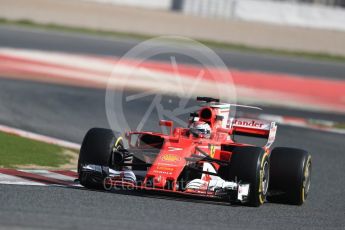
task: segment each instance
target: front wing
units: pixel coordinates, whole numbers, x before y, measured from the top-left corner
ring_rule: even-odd
[[[145,178],[144,171],[132,171],[131,169],[127,169],[119,171],[104,166],[94,165],[84,165],[81,169],[81,173],[92,179],[95,183],[102,184],[104,189],[110,191],[122,190],[135,191],[153,191],[171,193],[183,195],[202,197],[215,198],[232,201],[237,201],[243,203],[247,203],[250,190],[250,185],[237,182],[225,181],[219,177],[213,177],[213,179],[209,181],[199,179],[195,179],[188,182],[185,188],[177,190],[157,188],[152,184],[147,183],[144,178]]]

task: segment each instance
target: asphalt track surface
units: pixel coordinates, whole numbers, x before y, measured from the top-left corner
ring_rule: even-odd
[[[209,200],[136,193],[108,193],[74,188],[0,185],[0,226],[5,229],[13,228],[54,229],[80,229],[84,228],[125,229],[310,229],[345,229],[345,201],[344,197],[345,185],[343,176],[345,159],[344,153],[345,145],[343,135],[334,134],[280,125],[275,146],[290,146],[303,148],[311,151],[313,162],[312,185],[310,195],[305,205],[299,207],[281,204],[267,203],[259,208],[232,206],[225,203]],[[0,78],[0,123],[76,142],[80,142],[85,132],[91,127],[108,127],[104,102],[105,90],[90,89],[5,79]],[[268,108],[268,112],[285,113],[344,120],[343,115],[318,114],[272,108]],[[143,100],[128,108],[128,120],[135,120],[141,117],[147,101]],[[3,43],[4,35],[1,30],[0,34],[2,46],[18,43],[22,48],[35,48],[26,44],[20,44],[25,38],[26,34],[12,38],[7,44]],[[72,51],[81,52],[83,47],[73,51],[81,42],[74,44],[64,34],[65,44],[60,44],[67,52],[69,47]],[[36,35],[36,48],[47,43],[55,43],[41,35]],[[158,120],[153,116],[148,123],[148,127],[154,127]],[[96,44],[93,49],[104,46],[103,41],[92,40]],[[32,32],[28,32],[28,39]]]

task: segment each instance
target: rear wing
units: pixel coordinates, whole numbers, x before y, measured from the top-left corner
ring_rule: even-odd
[[[246,136],[250,136],[262,138],[266,138],[267,140],[266,145],[263,147],[269,148],[273,143],[275,139],[277,127],[276,123],[268,121],[262,120],[253,119],[237,117],[238,118],[232,118],[231,115],[232,107],[237,107],[249,109],[262,110],[261,108],[253,106],[234,104],[225,103],[221,103],[219,99],[208,97],[197,97],[197,101],[201,101],[207,104],[215,111],[216,115],[215,117],[219,116],[222,121],[221,127],[224,129],[231,129],[233,135],[237,134]],[[211,121],[210,117],[213,117],[209,114],[206,119],[207,121]],[[204,110],[208,111],[207,109]],[[233,110],[236,111],[236,109]]]
[[[262,138],[267,138],[267,142],[265,146],[263,147],[269,148],[273,143],[275,139],[277,127],[276,123],[274,122],[267,121],[254,119],[240,118],[233,118],[230,123],[230,127],[235,135],[237,134],[241,135],[257,137]]]

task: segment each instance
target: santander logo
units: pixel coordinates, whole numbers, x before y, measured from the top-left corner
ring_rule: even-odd
[[[261,123],[258,122],[254,120],[245,119],[247,120],[242,119],[244,120],[235,119],[233,122],[233,125],[240,126],[250,127],[257,128],[263,128],[261,127],[265,124]]]

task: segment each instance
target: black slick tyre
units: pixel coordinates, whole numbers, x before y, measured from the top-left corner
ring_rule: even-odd
[[[123,147],[122,139],[115,136],[112,130],[100,128],[91,128],[87,133],[84,138],[80,151],[78,162],[78,170],[80,183],[85,187],[90,188],[102,188],[103,186],[101,178],[95,178],[88,174],[82,172],[81,167],[89,164],[91,165],[110,166],[110,162],[113,151],[120,146]]]
[[[307,151],[299,149],[282,147],[278,147],[273,149],[270,156],[271,166],[270,172],[271,176],[270,190],[273,195],[269,199],[270,201],[282,203],[286,203],[296,205],[302,205],[306,200],[309,192],[311,180],[311,174],[312,166],[311,155]],[[275,192],[279,195],[274,196]]]
[[[221,170],[221,174],[229,174],[223,178],[232,181],[236,181],[243,184],[250,183],[250,190],[247,204],[250,206],[257,207],[263,204],[265,200],[268,188],[269,180],[269,169],[270,165],[268,155],[263,149],[259,147],[249,146],[243,146],[239,147],[236,147],[233,151],[229,166]]]

